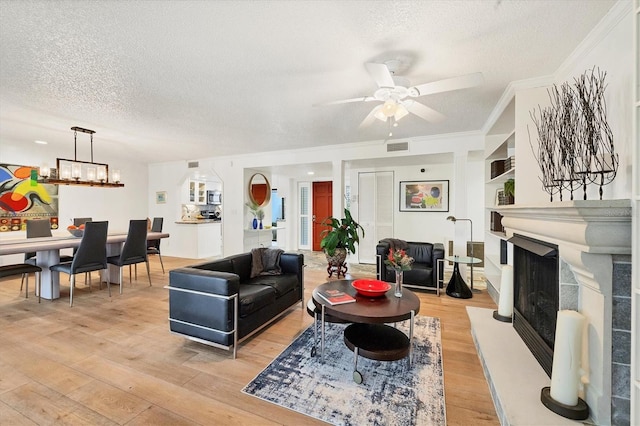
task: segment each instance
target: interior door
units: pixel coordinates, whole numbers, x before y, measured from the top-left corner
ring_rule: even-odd
[[[322,238],[321,234],[323,230],[329,227],[322,225],[323,221],[332,215],[332,181],[324,181],[322,182],[312,182],[312,207],[313,237],[313,251],[321,251],[320,243]]]
[[[300,182],[298,185],[299,194],[298,201],[299,201],[298,210],[299,219],[298,226],[299,226],[298,233],[298,248],[302,250],[311,250],[312,246],[310,236],[312,232],[311,225],[311,201],[310,197],[311,187],[309,182]]]
[[[359,203],[358,208],[358,221],[364,230],[364,237],[360,239],[356,252],[358,256],[359,263],[375,263],[375,240],[375,226],[376,222],[375,211],[375,172],[364,172],[358,174],[358,199]]]
[[[375,248],[380,239],[393,237],[393,214],[394,210],[393,171],[383,172],[363,172],[358,174],[359,222],[365,230],[365,237],[361,239],[357,251],[359,263],[372,264],[376,262],[376,255]]]

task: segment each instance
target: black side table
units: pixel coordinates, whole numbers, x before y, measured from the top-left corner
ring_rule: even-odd
[[[464,280],[459,271],[459,263],[469,264],[473,269],[473,264],[481,263],[482,260],[474,257],[458,256],[446,256],[444,260],[454,262],[454,267],[452,276],[446,288],[446,294],[451,297],[467,299],[473,296],[472,292]],[[473,273],[470,278],[473,280]]]

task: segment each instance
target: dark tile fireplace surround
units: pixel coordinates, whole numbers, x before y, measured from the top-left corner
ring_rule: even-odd
[[[504,216],[503,223],[508,237],[513,238],[514,294],[514,328],[549,376],[551,372],[553,344],[557,311],[561,309],[573,309],[585,315],[588,323],[586,340],[589,375],[589,383],[585,385],[584,395],[592,413],[591,420],[597,424],[628,425],[630,420],[631,304],[631,212],[629,200],[581,201],[555,203],[544,206],[509,206],[499,212]],[[498,289],[489,284],[489,291],[497,299]],[[526,283],[521,288],[518,283]]]

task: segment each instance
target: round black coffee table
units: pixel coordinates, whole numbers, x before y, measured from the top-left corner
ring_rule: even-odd
[[[420,308],[420,299],[412,292],[403,288],[403,298],[395,297],[393,287],[381,297],[372,298],[360,295],[351,285],[354,280],[339,280],[325,283],[317,287],[312,294],[313,302],[321,312],[322,323],[321,354],[324,362],[325,316],[329,316],[353,323],[346,328],[344,334],[344,339],[346,346],[355,353],[354,380],[358,383],[362,383],[362,376],[357,369],[357,359],[358,355],[371,359],[386,361],[398,360],[408,356],[411,364],[414,319]],[[338,290],[348,294],[355,298],[355,302],[336,305],[331,305],[320,296],[318,292],[328,290]],[[407,320],[410,319],[410,328],[408,336],[399,330],[386,324]]]

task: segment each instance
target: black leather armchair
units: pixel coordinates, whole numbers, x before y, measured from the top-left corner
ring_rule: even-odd
[[[437,259],[444,259],[444,247],[442,243],[412,242],[406,242],[407,246],[406,250],[406,254],[414,258],[412,269],[403,273],[403,285],[410,287],[437,290],[436,284],[437,280],[437,267],[440,266],[440,277],[442,277],[444,266],[443,261],[438,264]],[[394,269],[387,266],[384,262],[388,255],[391,247],[391,242],[387,240],[380,240],[376,248],[377,262],[377,276],[379,280],[390,282],[395,282],[395,273]],[[443,283],[439,283],[439,287],[443,288]]]
[[[303,268],[304,258],[302,254],[282,253],[280,259],[281,275],[261,275],[251,278],[252,260],[252,253],[243,253],[215,261],[172,270],[170,274],[169,297],[169,316],[170,330],[174,333],[182,335],[192,340],[233,351],[235,359],[238,343],[269,324],[295,304],[303,301]]]

